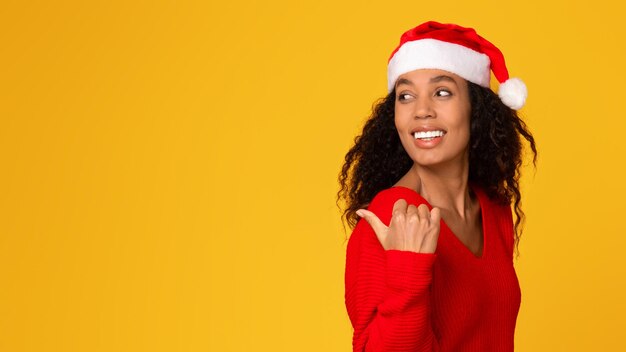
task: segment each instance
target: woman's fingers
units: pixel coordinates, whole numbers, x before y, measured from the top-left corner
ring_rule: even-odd
[[[437,224],[435,225],[439,226],[440,225],[441,215],[440,209],[435,207],[430,211],[430,215],[431,223]]]
[[[407,202],[403,199],[399,199],[394,203],[392,213],[392,217],[390,223],[390,228],[395,223],[399,224],[396,226],[402,226],[406,218],[407,206]]]
[[[420,252],[425,253],[434,253],[436,249],[439,235],[440,231],[440,226],[441,214],[439,208],[433,208],[429,213],[429,219],[430,223],[424,237],[424,240],[420,248]]]
[[[418,213],[418,208],[414,205],[410,204],[412,205],[408,205],[406,218],[407,222],[406,227],[406,239],[405,244],[407,249],[415,251],[415,249],[419,249],[421,244],[421,239],[416,236],[412,235],[416,230],[419,225],[420,221]]]
[[[388,249],[407,250],[407,237],[405,228],[407,207],[408,205],[405,199],[398,199],[394,204],[392,212],[392,216],[389,227],[388,236],[385,248]]]
[[[428,206],[427,206],[424,204],[420,204],[417,208],[418,213],[420,222],[421,221],[425,221],[427,225],[429,222],[430,224],[430,216]]]
[[[398,199],[394,204],[393,209],[393,213],[399,212],[402,213],[406,213],[407,208],[408,204],[405,199]]]

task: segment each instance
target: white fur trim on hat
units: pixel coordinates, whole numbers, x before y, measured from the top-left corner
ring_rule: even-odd
[[[388,92],[392,91],[399,76],[405,73],[418,69],[441,69],[456,74],[465,79],[484,87],[489,87],[490,77],[490,60],[488,56],[461,45],[455,44],[434,39],[423,39],[404,43],[389,61],[387,73],[388,79]]]
[[[528,94],[526,86],[522,80],[518,78],[510,78],[504,82],[499,85],[498,94],[503,103],[512,109],[517,110],[523,107],[525,103]]]

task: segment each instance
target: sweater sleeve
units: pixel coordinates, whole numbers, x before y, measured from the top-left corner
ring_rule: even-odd
[[[353,340],[353,351],[438,351],[438,345],[431,326],[430,288],[432,277],[432,267],[437,255],[395,250],[384,250],[371,227],[365,220],[360,220],[351,235],[347,250],[345,279],[346,287],[345,296],[347,311],[354,329]],[[373,200],[368,209],[373,212],[388,226],[390,220],[393,204],[400,197],[391,192],[380,194]]]

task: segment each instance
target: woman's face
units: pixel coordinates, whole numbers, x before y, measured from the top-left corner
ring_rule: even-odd
[[[432,69],[419,69],[401,75],[396,82],[395,123],[403,147],[414,162],[423,166],[433,166],[453,162],[463,163],[468,161],[468,151],[471,108],[467,81],[460,77],[447,71]]]

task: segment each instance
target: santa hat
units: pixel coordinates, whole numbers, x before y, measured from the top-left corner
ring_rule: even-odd
[[[453,24],[445,24],[429,21],[407,31],[401,36],[400,43],[391,55],[388,64],[388,87],[389,93],[393,90],[398,77],[404,73],[419,69],[441,69],[455,74],[469,81],[484,87],[489,87],[491,69],[495,77],[500,83],[498,95],[504,104],[515,110],[519,109],[524,105],[527,95],[527,89],[524,83],[518,78],[509,78],[503,55],[500,50],[491,43],[477,34],[473,28],[466,28]]]

